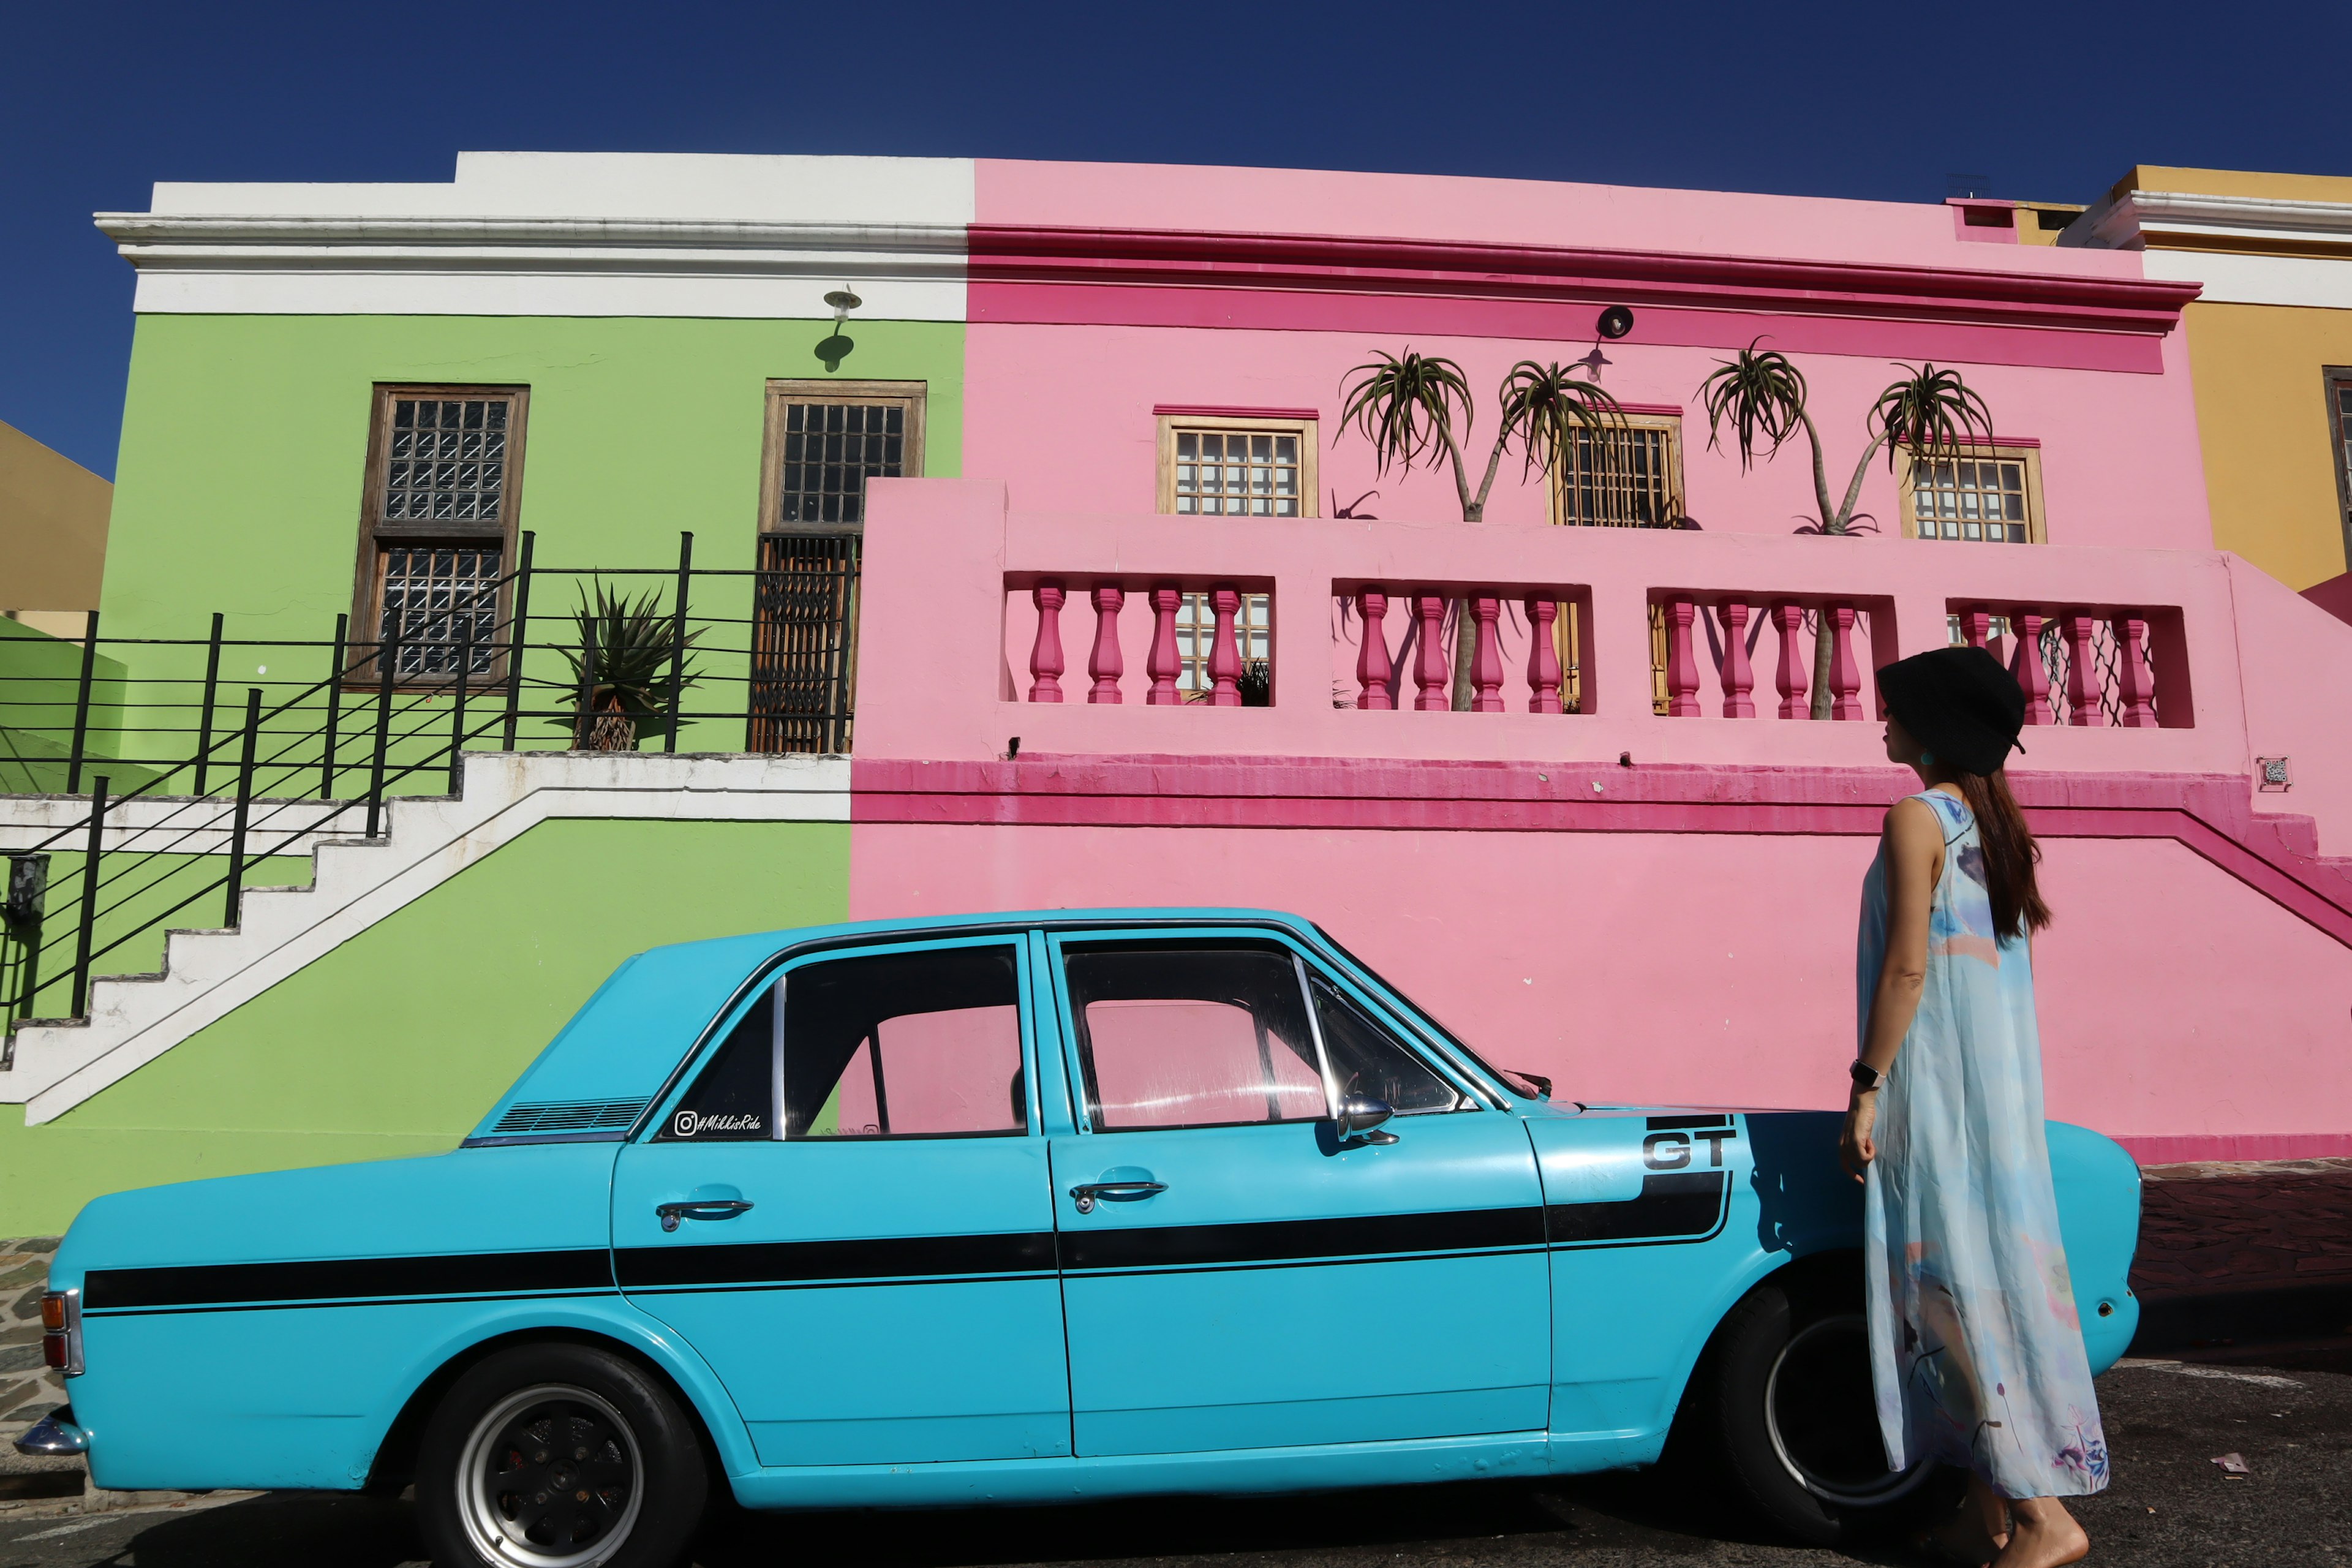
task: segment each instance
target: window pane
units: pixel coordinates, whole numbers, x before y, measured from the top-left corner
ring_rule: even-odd
[[[701,1142],[763,1140],[772,1137],[774,986],[769,986],[734,1027],[724,1044],[656,1133],[656,1140]]]
[[[1295,961],[1286,949],[1219,946],[1155,948],[1123,945],[1070,952],[1066,970],[1091,1120],[1101,1130],[1310,1121],[1327,1115],[1324,1088],[1305,1013]]]
[[[789,404],[785,408],[786,438],[780,480],[778,520],[787,523],[833,522],[854,523],[862,520],[862,501],[866,480],[879,477],[903,477],[903,408],[857,405]],[[826,435],[810,439],[791,433],[827,431]]]
[[[1458,1110],[1462,1098],[1402,1046],[1355,1007],[1320,974],[1310,971],[1310,989],[1338,1095],[1343,1100],[1367,1099],[1384,1101],[1399,1113]]]
[[[465,549],[388,546],[382,551],[382,594],[378,637],[387,644],[398,641],[393,662],[395,675],[402,679],[455,677],[463,658],[471,677],[490,673],[499,636],[497,602],[502,570],[502,549],[487,546]]]
[[[787,1139],[976,1134],[1021,1131],[1026,1125],[1016,958],[1011,946],[987,946],[832,960],[796,970],[786,977],[783,1078]]]
[[[1300,490],[1299,436],[1208,429],[1181,429],[1174,432],[1173,511],[1184,515],[1297,515],[1296,506],[1285,507],[1271,498],[1297,495]]]
[[[447,402],[393,400],[394,434],[387,455],[394,458],[443,458],[448,461],[387,462],[383,477],[379,514],[387,521],[432,518],[495,525],[502,521],[501,465],[460,460],[503,456],[507,399]],[[424,427],[413,434],[406,428],[412,425]]]

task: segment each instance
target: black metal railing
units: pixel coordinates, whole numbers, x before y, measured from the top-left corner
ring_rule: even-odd
[[[466,753],[487,751],[844,752],[850,742],[859,543],[853,534],[763,548],[755,568],[697,569],[687,533],[675,566],[570,568],[536,565],[527,532],[514,570],[496,583],[495,616],[412,603],[360,639],[340,615],[328,638],[239,637],[216,613],[203,638],[106,637],[93,612],[80,645],[0,642],[0,730],[9,742],[0,792],[76,796],[69,817],[28,848],[12,851],[0,974],[6,1019],[85,1016],[95,966],[152,963],[171,922],[219,899],[222,926],[237,926],[247,887],[306,877],[309,845],[321,835],[383,836],[386,802],[400,795],[458,794]],[[307,681],[270,673],[299,661],[319,672]]]

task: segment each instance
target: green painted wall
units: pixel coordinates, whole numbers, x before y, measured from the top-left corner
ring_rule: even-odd
[[[54,1122],[27,1128],[14,1107],[0,1115],[0,1236],[56,1234],[91,1196],[122,1188],[238,1173],[447,1150],[465,1134],[622,958],[661,943],[846,919],[849,847],[848,825],[562,820],[541,824]]]

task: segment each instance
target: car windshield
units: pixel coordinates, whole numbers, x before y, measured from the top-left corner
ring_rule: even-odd
[[[1524,1099],[1548,1100],[1549,1089],[1529,1079],[1526,1075],[1493,1066],[1433,1015],[1337,941],[1328,931],[1317,924],[1313,930],[1331,950],[1367,975],[1376,977],[1392,998],[1402,1005],[1412,1021],[1445,1044],[1480,1071]]]

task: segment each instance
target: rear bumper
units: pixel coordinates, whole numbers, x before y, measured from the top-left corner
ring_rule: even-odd
[[[59,1408],[42,1419],[16,1440],[14,1446],[20,1454],[30,1457],[57,1458],[85,1454],[90,1446],[88,1433],[74,1422],[71,1405]]]

